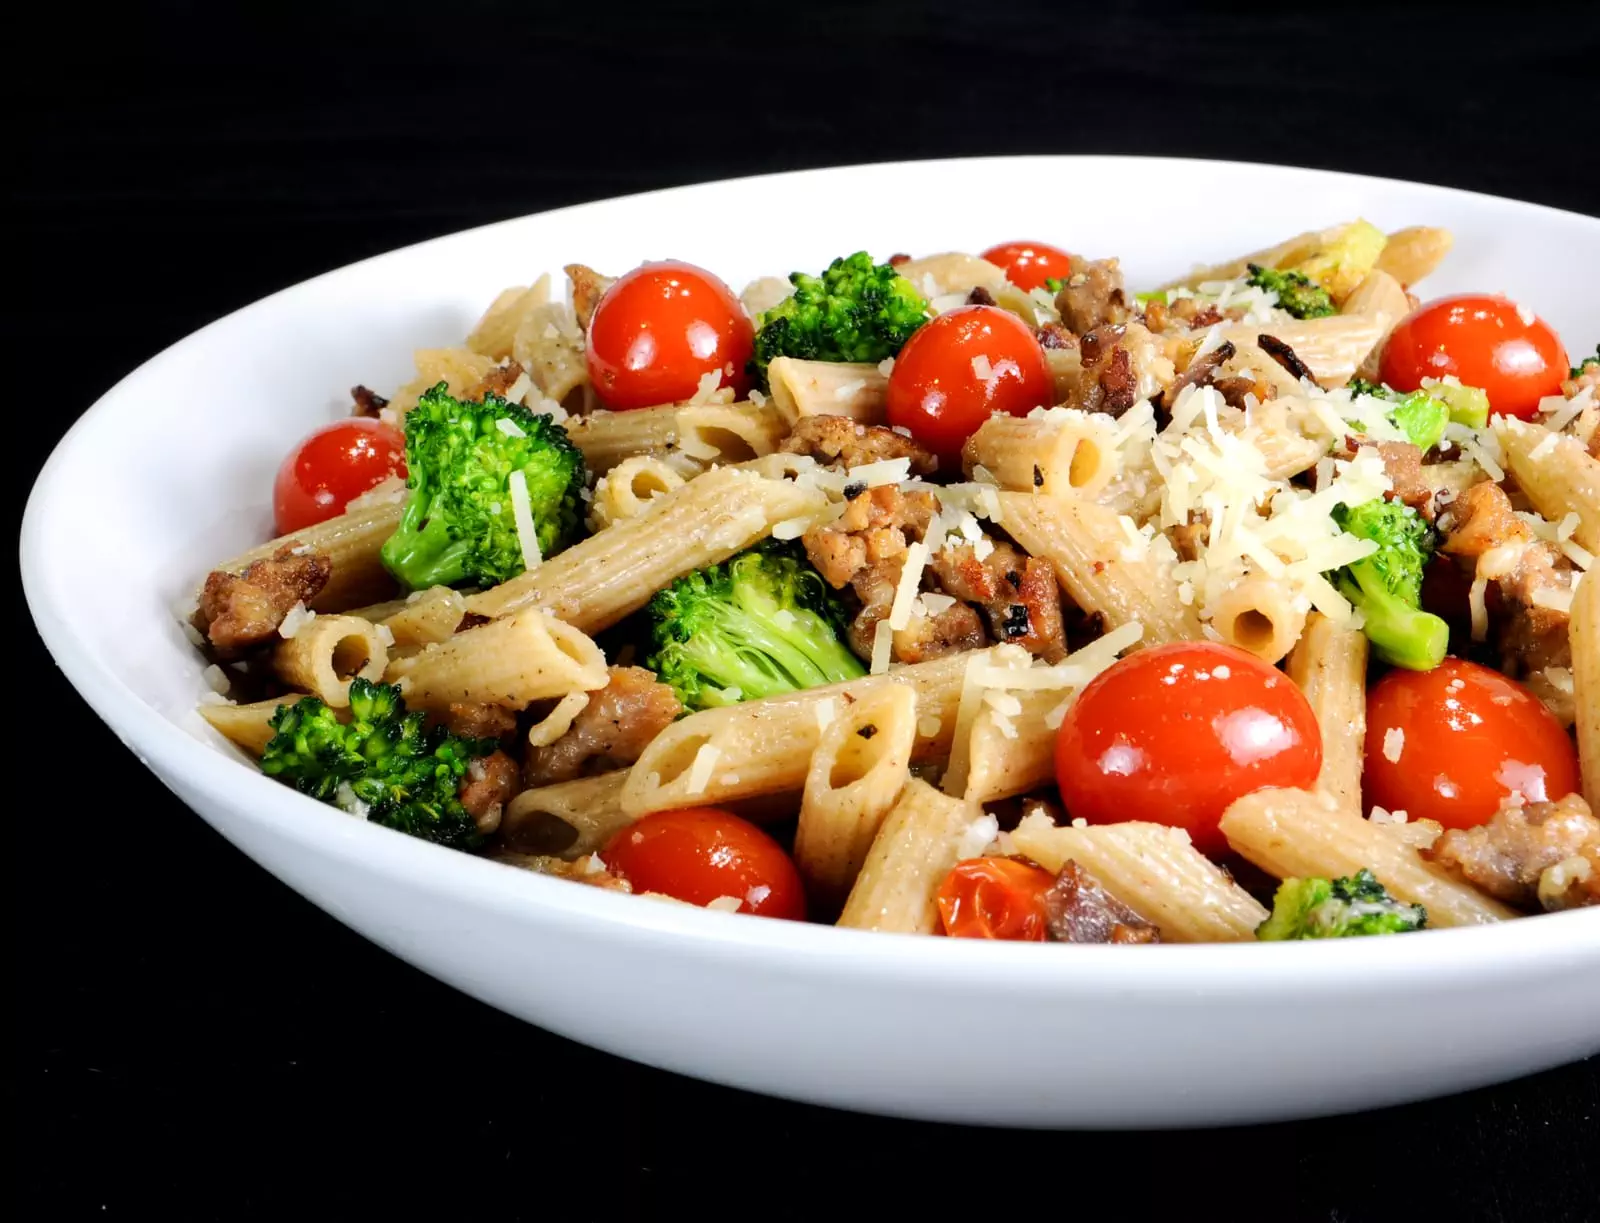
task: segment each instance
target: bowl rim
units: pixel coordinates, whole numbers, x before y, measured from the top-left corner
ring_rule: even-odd
[[[1563,961],[1600,963],[1600,909],[1549,914],[1489,926],[1425,931],[1426,937],[1263,945],[1251,943],[1169,944],[1137,949],[1094,945],[1040,946],[872,933],[809,923],[772,921],[641,899],[536,874],[349,818],[274,781],[224,751],[191,735],[149,705],[69,632],[72,610],[53,599],[46,539],[58,530],[72,461],[130,392],[219,329],[234,327],[278,306],[280,299],[359,268],[407,258],[419,250],[625,200],[667,199],[711,193],[733,183],[788,182],[858,173],[1022,168],[1029,164],[1164,163],[1175,169],[1200,165],[1428,190],[1600,226],[1600,219],[1553,207],[1455,188],[1309,167],[1196,158],[1042,154],[1036,155],[867,162],[721,179],[614,196],[488,223],[373,255],[275,291],[190,333],[129,372],[82,413],[55,446],[32,484],[18,543],[23,590],[36,630],[68,681],[146,767],[195,787],[208,800],[309,850],[410,888],[467,895],[488,915],[549,927],[553,935],[583,927],[593,936],[661,944],[679,954],[751,960],[825,961],[828,973],[846,978],[960,988],[1005,988],[1068,996],[1113,988],[1126,997],[1171,999],[1174,990],[1224,990],[1235,996],[1330,995],[1377,991],[1424,971],[1433,987],[1540,976]],[[1069,956],[1071,973],[1040,971],[1039,956]]]

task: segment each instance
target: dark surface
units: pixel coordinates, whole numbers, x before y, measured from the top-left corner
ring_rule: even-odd
[[[1600,200],[1593,169],[1568,151],[1593,135],[1593,86],[1579,82],[1600,53],[1592,8],[1519,5],[1484,23],[1455,8],[1346,18],[1344,30],[1223,6],[1076,17],[993,4],[793,7],[783,30],[733,29],[708,12],[663,4],[646,19],[587,4],[548,12],[459,1],[413,12],[394,6],[297,17],[280,7],[224,18],[199,5],[16,36],[8,74],[10,259],[23,273],[7,295],[13,425],[26,478],[81,409],[138,362],[217,315],[318,271],[462,226],[622,192],[779,168],[951,153],[1128,151],[1290,162],[1440,182],[1594,212]],[[852,1217],[878,1202],[907,1217],[948,1217],[947,1203],[1075,1218],[1074,1194],[1120,1184],[1114,1215],[1334,1219],[1594,1219],[1600,1071],[1595,1061],[1490,1090],[1362,1117],[1246,1130],[1140,1136],[1005,1134],[884,1121],[759,1099],[628,1064],[546,1035],[452,992],[360,940],[254,867],[146,775],[59,678],[16,602],[24,668],[9,690],[42,705],[60,785],[7,807],[11,882],[13,1171],[24,1217],[404,1217],[428,1204],[465,1218],[654,1218],[676,1207],[784,1218]],[[1304,51],[1290,89],[1271,98],[1244,70],[1252,55]],[[1160,223],[1181,223],[1181,200],[1142,199]]]

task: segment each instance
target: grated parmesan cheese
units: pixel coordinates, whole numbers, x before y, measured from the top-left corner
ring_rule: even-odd
[[[497,417],[494,423],[497,430],[508,437],[521,438],[526,436],[525,432],[512,420],[507,417]]]
[[[307,609],[303,601],[297,601],[285,615],[279,627],[279,635],[285,639],[293,639],[303,627],[316,617],[316,613]]]
[[[708,742],[700,746],[691,765],[686,784],[686,791],[690,794],[701,794],[706,790],[721,754],[719,749]]]
[[[844,383],[835,388],[833,395],[834,399],[839,402],[846,402],[866,388],[866,380],[857,380]]]
[[[375,626],[375,632],[379,640],[387,647],[393,647],[397,643],[392,629],[385,623],[380,623]]]
[[[524,473],[520,469],[512,472],[508,482],[514,520],[525,568],[530,571],[536,569],[542,562],[542,558],[535,525],[532,517],[531,504]]]
[[[741,899],[737,897],[724,895],[716,898],[706,903],[704,907],[709,910],[730,913],[737,913],[741,909],[742,903]]]
[[[1488,639],[1488,618],[1486,604],[1487,578],[1477,576],[1472,583],[1469,592],[1469,604],[1471,623],[1471,636],[1473,640],[1481,642]]]
[[[1385,733],[1382,750],[1385,759],[1392,763],[1399,763],[1403,752],[1405,736],[1404,730],[1399,727],[1390,727]]]
[[[869,673],[874,675],[887,673],[891,661],[894,629],[886,618],[875,625]]]
[[[913,604],[920,586],[923,571],[928,559],[929,551],[926,542],[915,542],[908,545],[887,623],[892,631],[904,630],[909,623]],[[876,655],[876,639],[873,650]]]

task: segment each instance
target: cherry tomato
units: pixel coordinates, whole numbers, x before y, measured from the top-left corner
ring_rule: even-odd
[[[586,352],[588,372],[599,397],[612,409],[630,409],[689,400],[697,392],[701,378],[711,371],[721,371],[720,386],[730,386],[740,395],[749,387],[745,368],[753,350],[753,326],[735,295],[714,275],[687,262],[667,261],[644,264],[616,280],[601,297],[590,322]]]
[[[1018,241],[997,245],[984,252],[981,258],[1004,269],[1010,282],[1025,291],[1044,287],[1047,278],[1064,280],[1071,272],[1071,256],[1059,248],[1039,242]]]
[[[274,496],[276,531],[281,535],[318,523],[343,513],[348,501],[365,493],[391,475],[406,476],[404,437],[399,430],[377,419],[360,417],[342,420],[316,430],[301,441],[282,462],[275,479]]]
[[[616,833],[601,851],[600,858],[611,871],[627,880],[636,892],[658,892],[699,906],[728,895],[739,899],[741,912],[803,921],[807,910],[803,885],[796,866],[775,840],[749,822],[715,807],[674,809],[648,815]]]
[[[1052,400],[1052,382],[1043,352],[1031,330],[1016,316],[995,306],[960,306],[919,327],[895,359],[887,390],[887,416],[891,425],[908,428],[918,442],[938,454],[945,470],[958,469],[961,445],[992,413],[1003,412],[1020,416]]]
[[[1096,823],[1150,821],[1187,829],[1196,848],[1215,857],[1227,850],[1217,823],[1233,800],[1265,787],[1304,787],[1313,784],[1321,767],[1321,737],[1315,716],[1300,689],[1277,669],[1239,648],[1210,642],[1180,642],[1143,649],[1115,663],[1089,683],[1068,710],[1058,733],[1056,756],[1058,783],[1069,814]]]
[[[1505,799],[1519,793],[1528,801],[1556,800],[1576,790],[1579,776],[1575,747],[1558,721],[1530,691],[1495,670],[1449,657],[1431,672],[1392,670],[1368,694],[1363,783],[1367,803],[1406,812],[1411,819],[1432,819],[1449,828],[1468,828],[1488,821]]]
[[[948,873],[937,891],[936,898],[944,933],[954,937],[1032,941],[1044,941],[1046,931],[1046,915],[1042,898],[1054,881],[1049,872],[1036,865],[1016,859],[989,857],[962,860]]]
[[[1387,339],[1381,355],[1380,377],[1395,390],[1410,391],[1420,388],[1422,378],[1454,375],[1464,384],[1486,390],[1493,412],[1528,419],[1535,415],[1540,397],[1558,394],[1569,369],[1567,353],[1554,330],[1507,298],[1480,294],[1450,296],[1423,305],[1402,320]]]

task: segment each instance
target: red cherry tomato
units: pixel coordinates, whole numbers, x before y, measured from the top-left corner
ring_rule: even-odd
[[[803,885],[796,866],[776,841],[752,824],[725,811],[708,807],[671,810],[648,815],[616,833],[601,851],[600,857],[610,871],[628,880],[635,892],[658,892],[700,906],[722,897],[739,898],[741,912],[803,921],[807,911]]]
[[[919,327],[895,359],[887,390],[887,416],[891,425],[908,428],[918,442],[938,454],[945,470],[958,469],[961,445],[992,413],[1003,412],[1020,416],[1052,400],[1052,382],[1042,349],[1032,331],[1016,316],[995,306],[960,306]]]
[[[350,418],[322,427],[304,438],[283,461],[275,478],[274,497],[276,531],[281,535],[318,523],[343,513],[348,502],[373,488],[391,475],[406,476],[404,437],[398,429],[374,418]]]
[[[1411,819],[1433,819],[1449,828],[1468,828],[1488,821],[1505,799],[1519,793],[1528,801],[1556,800],[1577,790],[1579,774],[1575,748],[1558,721],[1529,690],[1490,668],[1450,657],[1428,673],[1394,669],[1368,694],[1363,786],[1367,803],[1406,812]]]
[[[1047,278],[1064,280],[1071,272],[1071,255],[1057,247],[1037,242],[1018,241],[997,245],[984,252],[981,257],[1005,270],[1009,281],[1024,291],[1044,287]]]
[[[1463,384],[1485,389],[1493,412],[1528,419],[1535,415],[1540,397],[1558,394],[1569,369],[1567,353],[1555,332],[1540,318],[1519,312],[1522,308],[1507,298],[1480,293],[1443,298],[1423,305],[1402,320],[1387,339],[1381,357],[1380,378],[1391,387],[1404,392],[1419,389],[1422,378],[1455,375]]]
[[[946,876],[935,895],[944,933],[955,937],[1043,942],[1047,928],[1043,898],[1054,878],[1040,866],[1010,858],[990,857],[960,861]]]
[[[1096,823],[1150,821],[1187,829],[1196,848],[1214,857],[1227,850],[1217,822],[1235,799],[1265,787],[1305,787],[1314,783],[1322,763],[1320,731],[1310,705],[1298,687],[1277,669],[1239,648],[1208,642],[1181,642],[1143,649],[1117,662],[1089,683],[1069,709],[1057,734],[1056,763],[1061,795],[1070,815]]]
[[[721,371],[720,386],[730,386],[740,395],[749,387],[745,368],[753,350],[753,326],[735,295],[714,275],[687,262],[667,261],[643,264],[616,280],[600,299],[590,323],[586,352],[588,371],[597,392],[608,408],[623,410],[683,401],[694,396],[705,373]]]

